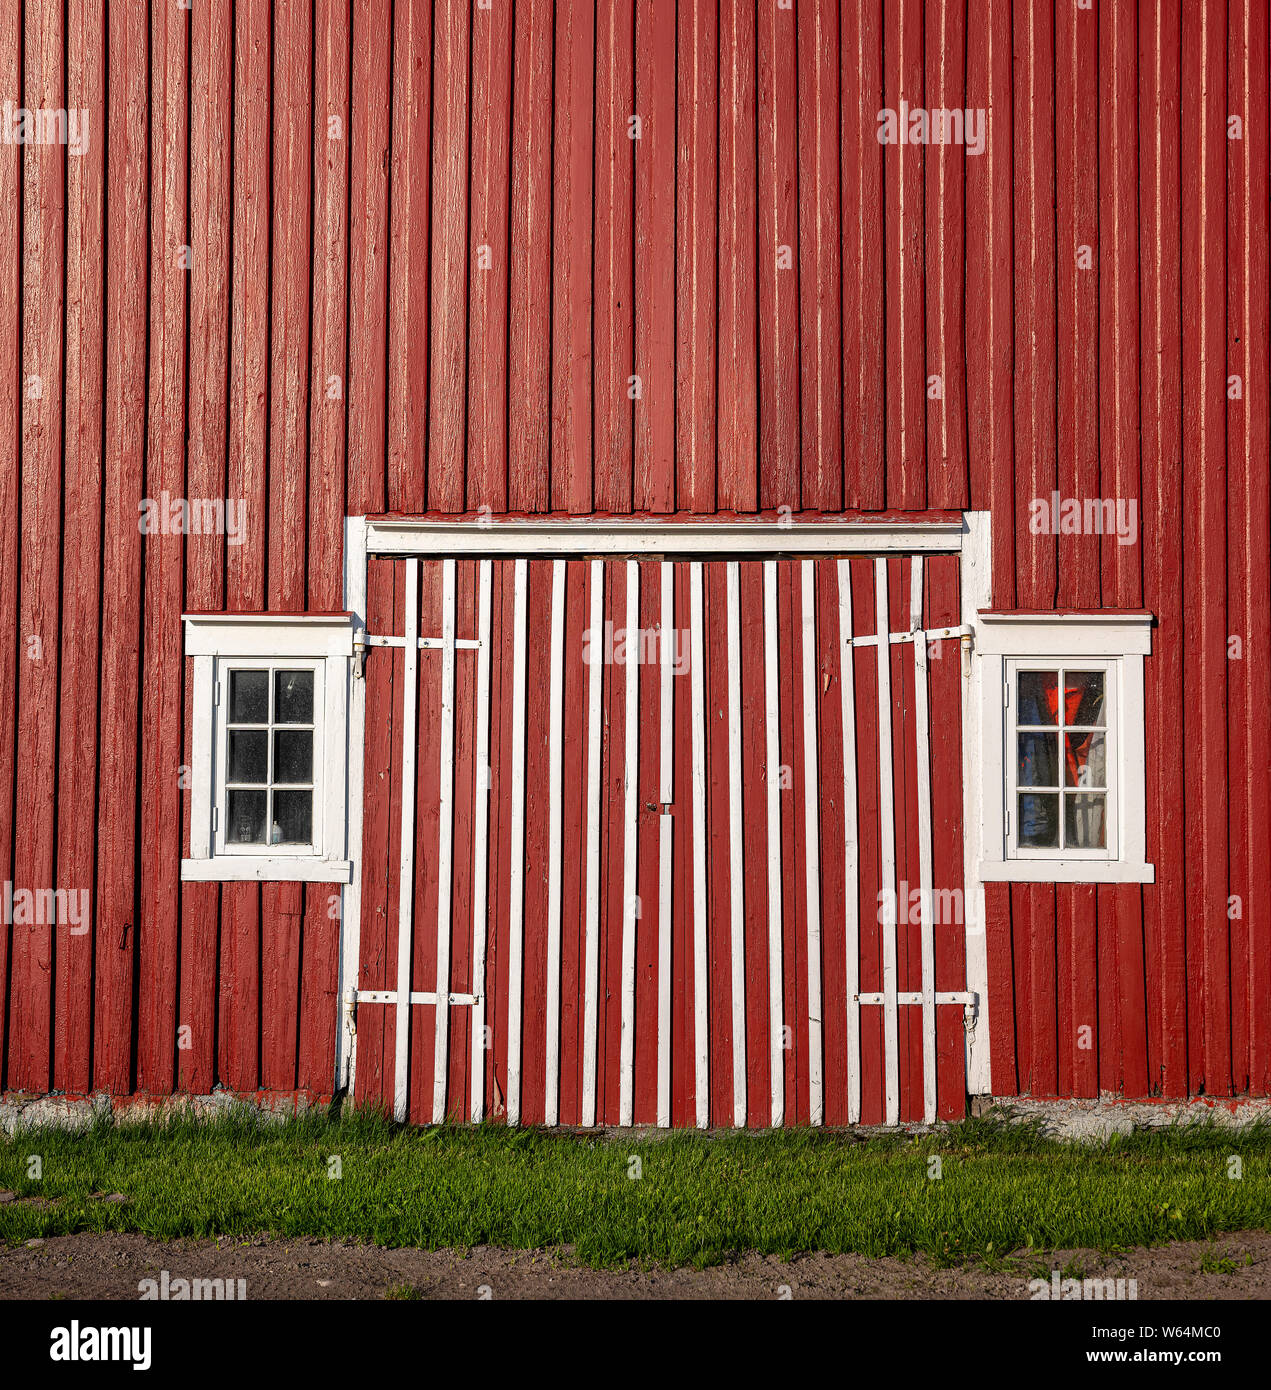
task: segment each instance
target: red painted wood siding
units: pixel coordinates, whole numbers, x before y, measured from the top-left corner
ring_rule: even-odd
[[[995,1091],[1218,1095],[1271,1089],[1271,783],[1265,715],[1271,701],[1268,289],[1268,16],[1260,0],[1074,5],[1045,0],[756,0],[442,3],[201,3],[192,9],[0,0],[0,88],[16,105],[88,109],[87,151],[0,142],[0,742],[0,876],[20,887],[89,890],[89,932],[8,923],[0,933],[0,1086],[10,1089],[330,1088],[338,924],[326,888],[180,885],[175,864],[186,838],[189,680],[177,618],[183,607],[335,607],[341,592],[342,515],[387,509],[648,510],[970,507],[994,513],[994,601],[1004,605],[1145,605],[1159,616],[1148,672],[1148,843],[1158,880],[1147,887],[992,887],[987,900]],[[1052,491],[1134,500],[1141,525],[1136,543],[1032,533],[1028,504]],[[900,104],[987,109],[984,151],[878,143],[878,110]],[[163,493],[245,499],[245,537],[138,534],[138,502]]]

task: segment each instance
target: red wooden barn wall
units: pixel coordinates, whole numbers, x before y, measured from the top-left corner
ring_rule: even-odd
[[[997,0],[612,0],[266,4],[0,0],[0,92],[27,107],[87,107],[88,149],[0,142],[0,634],[0,873],[18,886],[90,889],[90,931],[9,926],[0,936],[0,1086],[28,1090],[331,1087],[338,931],[326,887],[180,885],[189,690],[178,617],[183,608],[339,607],[343,514],[432,508],[542,511],[991,508],[998,606],[1149,606],[1160,618],[1148,669],[1150,887],[993,887],[988,894],[995,1091],[1216,1095],[1271,1088],[1268,513],[1268,12],[1260,0],[1056,3]],[[1136,500],[1142,540],[1032,535],[1027,503],[1051,492]],[[878,144],[876,112],[909,105],[990,109],[985,152]],[[246,499],[246,538],[139,534],[138,502],[163,494]]]

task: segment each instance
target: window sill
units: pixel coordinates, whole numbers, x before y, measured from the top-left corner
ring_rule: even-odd
[[[181,880],[189,882],[232,881],[311,882],[350,882],[351,866],[348,860],[329,860],[310,857],[226,855],[207,859],[183,859],[181,865]]]
[[[1065,859],[1020,859],[1004,861],[982,861],[979,867],[979,877],[985,882],[1064,883],[1110,884],[1115,883],[1151,883],[1155,881],[1154,865],[1124,861]]]

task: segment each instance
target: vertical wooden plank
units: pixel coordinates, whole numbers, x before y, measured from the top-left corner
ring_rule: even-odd
[[[451,975],[450,947],[453,924],[453,849],[455,834],[455,677],[456,563],[453,558],[441,561],[443,577],[442,616],[440,753],[438,814],[439,840],[437,863],[438,892],[435,1029],[434,1056],[433,1123],[441,1123],[446,1116]]]
[[[349,502],[360,494],[368,499],[366,511],[383,510],[386,443],[387,358],[386,353],[388,313],[390,113],[392,109],[392,5],[389,0],[375,0],[352,11],[352,89],[359,94],[351,109],[349,135],[351,147],[349,365]],[[244,90],[236,79],[236,91]]]
[[[181,762],[182,694],[181,623],[184,537],[151,532],[145,542],[142,697],[146,737],[142,739],[141,908],[137,1082],[139,1089],[160,1092],[171,1089],[176,1053],[176,999],[179,929],[180,790],[171,770]],[[151,260],[146,489],[152,498],[185,496],[186,308],[189,230],[187,198],[188,116],[188,14],[157,4],[151,14]]]
[[[1231,759],[1231,893],[1239,898],[1243,915],[1232,919],[1232,1057],[1234,1090],[1266,1091],[1271,1080],[1271,1023],[1265,1003],[1271,992],[1271,899],[1261,867],[1271,861],[1271,764],[1262,732],[1271,695],[1271,597],[1267,559],[1271,553],[1268,412],[1257,404],[1268,399],[1268,132],[1268,17],[1265,5],[1233,0],[1229,23],[1229,111],[1241,120],[1242,139],[1228,141],[1228,372],[1241,378],[1241,397],[1228,400],[1229,628],[1244,641],[1243,660],[1229,662],[1230,702],[1229,739],[1241,757]]]
[[[188,393],[189,427],[188,492],[191,499],[226,499],[227,423],[224,407],[228,386],[229,335],[228,302],[231,177],[230,142],[223,137],[232,120],[232,17],[227,6],[192,11],[190,35],[191,97],[190,209],[194,253],[190,272],[189,327],[190,380],[202,384]],[[209,1092],[216,1078],[215,1033],[218,928],[221,896],[219,884],[182,884],[179,1022],[189,1029],[189,1047],[178,1050],[178,1085],[197,1093]],[[188,540],[184,604],[191,611],[223,610],[226,537],[193,533]],[[188,708],[193,691],[187,674],[186,699]],[[182,761],[190,763],[189,747]],[[199,718],[196,711],[186,729]]]
[[[768,860],[764,595],[764,561],[749,558],[740,562],[739,591],[739,620],[741,756],[740,765],[743,870],[749,875],[749,889],[744,895],[743,973],[745,998],[746,1125],[758,1129],[772,1124],[769,961],[770,933],[766,864]]]
[[[269,366],[268,358],[271,35],[269,7],[262,3],[240,4],[235,13],[233,195],[228,495],[244,502],[247,535],[242,546],[227,547],[226,602],[232,609],[259,611],[266,605],[266,554],[269,485],[267,465]],[[251,883],[225,885],[222,891],[220,1065],[222,1079],[235,1090],[251,1090],[260,1085],[260,886]]]
[[[877,632],[876,563],[869,557],[856,557],[848,561],[851,571],[852,631],[867,640],[854,649],[857,718],[856,741],[860,892],[859,984],[862,992],[879,993],[883,987],[883,924],[882,833],[877,644],[868,645],[868,636]],[[881,1123],[885,1112],[885,1070],[884,1009],[872,1005],[859,1014],[861,1041],[861,1123]]]
[[[83,912],[78,922],[58,921],[54,975],[53,1086],[74,1093],[88,1092],[91,1084],[92,984],[92,892],[95,875],[95,786],[97,769],[102,480],[103,266],[100,250],[104,233],[103,183],[105,142],[99,132],[67,163],[65,469],[73,484],[64,501],[62,527],[71,540],[63,556],[59,732],[60,746],[75,752],[58,760],[57,886],[77,895]],[[70,0],[67,10],[67,110],[99,112],[105,109],[104,16],[99,0]],[[211,1009],[200,1015],[195,1032],[210,1090]],[[4,998],[3,971],[0,967],[0,1002]]]
[[[473,252],[468,235],[469,45],[469,25],[475,10],[460,0],[436,0],[433,43],[432,218],[430,327],[432,340],[429,379],[428,477],[427,498],[431,510],[462,511],[465,497],[465,426],[468,274]]]
[[[693,849],[692,853],[694,1052],[695,1064],[695,1118],[697,1127],[704,1128],[709,1124],[709,1039],[707,973],[707,884],[705,729],[705,682],[703,580],[701,561],[690,563],[690,612],[692,731],[691,749]]]
[[[472,989],[477,996],[472,1015],[470,1094],[472,1122],[479,1123],[484,1117],[484,1075],[486,1014],[488,995],[486,964],[489,905],[489,832],[491,787],[490,732],[492,561],[486,559],[479,562],[478,638],[481,644],[477,659],[476,727],[475,765],[476,773],[473,840],[473,887],[472,896],[473,946]]]
[[[672,887],[674,816],[664,810],[659,816],[658,997],[658,1074],[657,1125],[664,1128],[671,1125],[672,988],[671,974],[672,940]],[[674,564],[665,560],[660,565],[661,630],[659,648],[659,710],[660,732],[659,769],[659,801],[664,809],[674,802],[674,665],[679,636],[675,625]]]
[[[923,167],[925,147],[909,141],[899,118],[903,106],[924,107],[922,0],[886,0],[884,41],[885,108],[897,113],[897,141],[884,147],[886,285],[887,419],[886,434],[887,506],[914,510],[928,505],[925,464],[924,265],[921,231],[924,221]]]
[[[590,562],[590,618],[589,629],[591,653],[588,680],[587,764],[586,913],[582,1124],[588,1128],[596,1123],[597,1029],[599,962],[601,783],[602,693],[603,661],[597,658],[596,647],[603,639],[604,585],[604,562],[597,559]]]
[[[660,902],[663,891],[660,858],[664,836],[660,806],[666,782],[672,781],[670,768],[664,779],[660,765],[662,664],[661,660],[662,588],[658,582],[662,565],[652,557],[640,559],[639,613],[641,662],[638,677],[638,751],[636,807],[636,929],[633,1086],[633,1124],[644,1125],[656,1123],[658,1095],[659,960],[664,938]]]
[[[742,731],[741,690],[740,583],[740,562],[729,560],[726,571],[727,590],[728,732],[730,960],[731,970],[733,1101],[734,1126],[745,1127],[747,1120],[746,1012],[745,985],[745,869],[744,864],[741,743]]]
[[[838,0],[797,7],[798,42],[800,327],[801,471],[803,507],[836,511],[843,503],[843,461],[841,403],[842,380],[840,183],[839,34]]]
[[[630,380],[634,372],[634,152],[637,147],[629,125],[634,108],[634,0],[615,0],[596,11],[594,137],[595,141],[592,352],[594,509],[619,513],[633,510],[633,403]]]
[[[389,178],[391,209],[388,226],[387,381],[386,428],[387,505],[389,509],[415,513],[429,508],[429,491],[425,460],[439,389],[448,392],[447,444],[454,447],[453,342],[448,342],[450,357],[440,365],[445,385],[428,390],[434,340],[454,330],[454,300],[457,279],[467,274],[462,222],[454,223],[454,116],[448,108],[455,96],[451,71],[454,59],[446,45],[454,41],[453,30],[436,34],[438,127],[435,149],[432,140],[434,38],[431,6],[399,5],[392,9],[392,121]],[[460,237],[458,246],[437,241],[435,257],[430,221],[431,165],[435,153],[439,180],[449,179],[439,190],[439,232]],[[451,297],[430,315],[433,276]]]
[[[415,856],[417,713],[419,690],[419,561],[414,556],[405,561],[405,596],[402,703],[402,727],[400,841],[398,883],[398,907],[395,1023],[394,1116],[398,1121],[406,1120],[409,1096],[413,923]],[[420,865],[424,872],[431,873],[433,868]]]
[[[703,572],[705,720],[707,916],[707,1012],[710,1041],[710,1113],[722,1125],[734,1124],[732,959],[732,895],[730,842],[729,637],[727,581],[728,560],[704,564]]]
[[[1182,263],[1195,269],[1183,279],[1183,547],[1184,681],[1192,696],[1184,769],[1185,841],[1189,972],[1200,975],[1201,999],[1194,1015],[1189,998],[1189,1033],[1201,1051],[1189,1057],[1191,1089],[1215,1096],[1231,1093],[1228,927],[1226,912],[1228,833],[1227,759],[1226,550],[1226,374],[1224,322],[1226,259],[1226,57],[1225,4],[1184,6],[1181,99],[1183,165],[1189,172],[1182,186]]]
[[[861,1102],[860,1046],[860,932],[859,927],[860,883],[856,744],[855,667],[853,632],[851,561],[841,557],[837,562],[840,659],[840,706],[842,737],[842,794],[844,825],[844,915],[847,1027],[846,1082],[848,1123],[859,1123]]]
[[[592,321],[593,179],[592,160],[595,70],[595,6],[582,0],[566,0],[557,7],[555,39],[555,99],[552,222],[552,265],[551,508],[580,514],[592,509],[591,325]]]
[[[1026,523],[1034,499],[1050,499],[1056,484],[1055,272],[1057,255],[1053,212],[1055,189],[1053,13],[1044,0],[1026,0],[1014,8],[1014,48],[1019,57],[1014,69],[1014,148],[1015,456],[1019,463],[1015,480],[1016,600],[1023,607],[1048,607],[1054,602],[1056,581],[1056,537],[1048,532],[1030,530]]]
[[[964,834],[963,686],[961,641],[957,639],[938,639],[927,644],[931,749],[932,897],[936,991],[968,988],[968,929],[976,926],[967,907]],[[936,1070],[938,1119],[956,1121],[965,1116],[968,1085],[966,1011],[961,1005],[936,1005]],[[959,556],[931,556],[925,563],[927,589],[925,623],[927,630],[959,624],[963,608]],[[1013,1020],[995,994],[981,1002],[974,1021],[981,1027],[987,1002],[994,1012],[989,1024],[1003,1017],[1003,1032],[1013,1033]],[[991,1090],[991,1074],[981,1083]]]
[[[784,1125],[785,1106],[784,1089],[785,1058],[783,1044],[784,1022],[783,995],[783,892],[782,888],[780,783],[781,777],[778,647],[777,561],[763,561],[764,582],[764,642],[767,820],[768,863],[767,872],[769,939],[769,1030],[771,1093],[771,1123],[775,1128]]]
[[[471,82],[476,95],[471,112],[471,243],[469,309],[466,507],[471,511],[485,505],[497,514],[508,506],[509,456],[508,445],[510,124],[512,101],[513,17],[519,6],[503,4],[472,10]]]
[[[56,888],[56,788],[60,613],[59,579],[62,526],[63,352],[65,287],[66,145],[34,144],[23,150],[21,244],[22,290],[21,360],[21,536],[17,726],[16,808],[21,808],[21,833],[15,837],[13,884],[37,893]],[[54,925],[38,921],[12,924],[11,991],[9,1005],[9,1085],[22,1090],[49,1090]],[[64,27],[61,6],[24,10],[22,98],[29,110],[64,108]]]
[[[566,565],[562,751],[562,843],[574,850],[563,858],[562,877],[561,1025],[560,1030],[560,1123],[575,1126],[581,1124],[584,1026],[584,985],[586,965],[586,829],[589,808],[586,796],[588,769],[587,683],[589,678],[588,602],[587,593],[589,561],[575,558]]]
[[[513,511],[550,511],[553,502],[549,474],[549,450],[552,446],[553,374],[552,342],[554,277],[553,254],[553,0],[525,0],[516,5],[512,89],[509,314],[508,435],[517,450],[516,466],[508,469],[508,505]],[[568,53],[572,40],[566,23],[562,39]]]
[[[620,1124],[631,1126],[633,1116],[635,1016],[635,957],[637,910],[637,856],[638,806],[640,633],[639,614],[639,563],[628,559],[626,566],[625,748],[624,753],[622,957],[620,1067]]]
[[[718,391],[718,507],[733,511],[755,511],[759,497],[757,307],[756,99],[757,95],[755,0],[719,0],[719,36]]]
[[[1140,70],[1140,308],[1142,457],[1157,461],[1145,474],[1143,492],[1144,602],[1157,616],[1152,656],[1145,664],[1148,746],[1153,750],[1146,767],[1147,853],[1156,866],[1156,882],[1144,891],[1147,989],[1149,996],[1149,1072],[1152,1084],[1168,1096],[1186,1095],[1188,1071],[1188,981],[1185,960],[1185,928],[1183,808],[1183,742],[1175,736],[1184,719],[1183,660],[1182,412],[1180,187],[1181,183],[1181,8],[1176,0],[1140,10],[1140,47],[1145,57]]]
[[[1015,527],[1006,520],[1012,516],[1014,489],[1012,376],[1013,352],[1012,208],[1013,204],[1012,20],[1010,0],[990,0],[981,17],[968,28],[966,43],[967,105],[984,113],[987,126],[983,153],[966,161],[965,213],[966,259],[966,340],[978,347],[966,355],[967,441],[970,500],[972,508],[989,511],[1001,520],[993,528],[993,602],[1010,607],[1015,593]],[[1000,965],[1005,939],[995,932],[989,938]],[[1005,1030],[993,1030],[994,1046],[1006,1037]],[[1000,899],[1009,890],[1000,888],[988,890]],[[1000,912],[989,920],[1001,922]]]
[[[677,32],[657,0],[635,0],[635,109],[641,120],[641,135],[635,143],[635,244],[634,251],[635,371],[641,381],[641,394],[634,403],[634,475],[633,502],[636,510],[667,512],[675,510],[676,192],[676,82]]]
[[[911,560],[911,595],[910,626],[915,635],[912,643],[914,663],[914,720],[916,744],[919,881],[919,902],[921,942],[923,1112],[925,1124],[934,1123],[937,1117],[936,1070],[936,1012],[935,925],[933,917],[932,813],[927,641],[923,630],[923,559],[915,555]]]
[[[272,221],[270,292],[269,604],[274,609],[296,610],[304,605],[308,468],[309,374],[312,238],[311,232],[312,102],[311,77],[312,5],[290,6],[275,25],[272,131]],[[261,1011],[261,1079],[264,1086],[284,1090],[295,1086],[304,891],[297,884],[266,884],[261,893],[262,922],[270,924],[261,937],[262,992],[271,1005]]]
[[[695,0],[677,7],[678,34],[677,289],[677,507],[682,510],[711,513],[716,507],[717,212],[718,204],[718,0]]]
[[[927,388],[926,455],[930,506],[963,510],[969,503],[966,402],[966,360],[982,349],[966,350],[964,334],[964,195],[968,163],[983,159],[988,135],[988,117],[968,102],[965,89],[967,28],[982,22],[978,9],[972,10],[964,0],[925,0],[925,91],[930,112],[962,112],[962,143],[950,143],[958,128],[945,125],[939,140],[933,127],[925,157],[925,223],[927,310],[926,374],[938,383]],[[973,131],[965,119],[969,110],[976,125]]]
[[[885,426],[883,181],[885,149],[877,140],[877,112],[884,107],[882,43],[882,0],[840,0],[841,32],[842,356],[842,439],[844,470],[843,506],[870,509],[885,506],[884,444]]]
[[[309,418],[310,469],[308,511],[307,602],[316,611],[343,608],[344,519],[346,514],[346,393],[348,338],[348,231],[351,14],[347,0],[315,0],[313,52],[313,243]],[[338,885],[312,885],[306,890],[301,955],[302,968],[297,1086],[323,1093],[331,1086],[340,1010],[341,895]]]
[[[1056,259],[1057,411],[1056,482],[1060,499],[1100,497],[1100,415],[1107,358],[1100,339],[1103,220],[1099,215],[1100,152],[1108,143],[1099,91],[1099,14],[1065,6],[1056,11],[1055,60]],[[1086,1089],[1095,1079],[1097,1055],[1088,1043],[1099,1023],[1094,987],[1099,984],[1106,1015],[1110,991],[1100,966],[1114,940],[1106,927],[1096,935],[1096,894],[1083,886],[1063,885],[1056,890],[1056,1091],[1061,1094],[1093,1094]],[[1057,536],[1057,604],[1068,609],[1100,606],[1100,537],[1081,528]],[[1059,529],[1052,496],[1045,497],[1043,516]],[[1113,376],[1125,368],[1112,364]]]
[[[799,270],[795,254],[798,239],[797,168],[797,45],[795,13],[764,2],[757,6],[758,122],[760,455],[759,506],[800,508],[799,323]]]
[[[811,1125],[821,1125],[824,1114],[823,1085],[821,982],[820,826],[819,819],[820,780],[817,731],[818,686],[819,680],[816,644],[815,562],[807,558],[801,562],[802,609],[801,647],[803,688],[803,726],[806,918],[807,922],[807,951],[809,1112]]]
[[[136,945],[137,732],[142,538],[137,526],[138,502],[144,493],[143,466],[145,411],[146,294],[148,231],[144,201],[134,195],[148,180],[148,29],[145,8],[134,5],[126,13],[114,7],[107,12],[109,52],[108,97],[112,111],[122,114],[101,137],[107,141],[106,339],[112,346],[105,359],[105,419],[102,608],[101,734],[98,840],[112,849],[98,859],[96,905],[97,928],[94,994],[93,1085],[117,1094],[132,1090],[133,955]],[[0,55],[19,52],[16,30],[0,47]],[[0,199],[0,207],[15,208],[17,199]],[[16,583],[0,592],[16,597]],[[16,568],[16,529],[14,549],[7,552]],[[15,497],[18,476],[11,470]]]
[[[1133,12],[1110,7],[1100,12],[1100,71],[1104,73],[1100,147],[1100,185],[1103,208],[1100,224],[1101,349],[1100,495],[1127,503],[1141,499],[1140,456],[1139,221],[1138,94],[1138,34]],[[1147,1032],[1141,887],[1121,884],[1111,896],[1120,988],[1123,1093],[1138,1097],[1148,1093]],[[1133,609],[1142,605],[1142,542],[1137,505],[1133,528],[1126,534],[1102,536],[1102,593],[1104,602]]]
[[[1055,261],[1057,285],[1056,315],[1058,408],[1052,419],[1056,433],[1056,484],[1061,498],[1094,498],[1100,496],[1100,415],[1111,373],[1114,383],[1125,370],[1124,364],[1110,364],[1106,352],[1091,349],[1100,342],[1101,255],[1107,218],[1099,216],[1100,156],[1109,139],[1100,100],[1099,35],[1100,14],[1064,5],[1055,11],[1054,136],[1056,223]],[[1058,563],[1056,601],[1062,607],[1098,607],[1100,599],[1100,537],[1080,529],[1057,536]],[[1093,951],[1093,922],[1077,924],[1081,942]],[[1049,492],[1039,493],[1055,531],[1059,524]],[[1083,958],[1083,968],[1094,963]]]
[[[526,628],[528,568],[526,559],[514,560],[514,605],[512,643],[513,650],[510,844],[508,873],[509,889],[509,940],[507,1054],[507,1124],[519,1125],[521,1104],[522,998],[525,847]]]
[[[881,891],[882,977],[884,1044],[884,1104],[885,1124],[896,1124],[900,1118],[897,977],[896,833],[894,815],[890,633],[887,559],[878,558],[874,567],[876,612],[877,660]]]
[[[21,333],[21,216],[22,146],[0,146],[0,243],[13,252],[0,259],[0,338],[16,355]],[[13,466],[0,472],[0,632],[19,633],[19,602],[21,469]],[[15,811],[14,793],[17,755],[17,719],[0,738],[0,875],[12,882]],[[22,6],[14,0],[0,4],[0,81],[6,91],[20,92]],[[12,371],[0,375],[0,443],[12,459],[21,460],[21,377]],[[0,707],[15,711],[20,657],[18,642],[8,640],[0,651]],[[0,932],[0,1005],[9,998],[10,971],[9,930]],[[8,1088],[5,1071],[8,1009],[0,1006],[0,1087]],[[93,907],[98,929],[95,939],[98,952],[102,952],[105,936],[101,894],[94,894]],[[111,657],[103,654],[102,705],[113,696]],[[119,83],[128,72],[127,50],[121,50],[118,71],[111,74]],[[108,754],[117,734],[103,729],[103,753]],[[116,546],[103,550],[103,567],[113,562]],[[103,626],[114,607],[109,597],[104,599]],[[109,305],[113,311],[120,284],[115,280]],[[120,360],[125,359],[129,344],[121,341]],[[107,480],[108,496],[113,502],[114,489]],[[131,537],[134,546],[140,543],[134,527]],[[112,522],[118,519],[116,510],[107,514]]]
[[[549,797],[546,1018],[545,1124],[553,1127],[558,1123],[560,1079],[561,929],[562,861],[565,849],[562,837],[563,810],[562,805],[563,668],[566,612],[566,561],[557,558],[552,564],[549,717],[548,731]]]

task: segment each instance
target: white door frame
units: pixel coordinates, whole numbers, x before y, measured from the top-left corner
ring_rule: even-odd
[[[690,556],[713,558],[771,555],[959,553],[963,659],[962,739],[964,823],[964,888],[966,991],[979,1005],[967,1005],[966,1086],[971,1096],[990,1093],[987,957],[984,929],[984,887],[977,877],[983,830],[980,743],[980,665],[972,649],[980,611],[991,603],[990,521],[988,512],[967,512],[958,520],[926,520],[892,516],[873,520],[676,520],[585,518],[447,520],[439,517],[351,516],[345,520],[344,607],[353,615],[355,660],[350,664],[347,805],[349,881],[342,886],[340,957],[340,1015],[336,1041],[335,1088],[352,1097],[356,1071],[356,1010],[361,909],[365,694],[360,664],[366,649],[367,560],[371,554],[435,558],[465,556]]]

